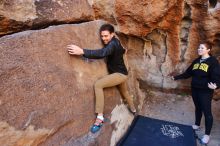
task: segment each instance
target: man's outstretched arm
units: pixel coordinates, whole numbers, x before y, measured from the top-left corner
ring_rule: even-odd
[[[69,45],[67,46],[69,54],[74,55],[82,55],[87,58],[94,59],[98,59],[103,58],[111,54],[114,50],[114,43],[109,43],[108,45],[103,48],[97,50],[83,49],[76,45]]]

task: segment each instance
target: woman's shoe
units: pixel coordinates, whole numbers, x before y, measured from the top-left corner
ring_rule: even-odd
[[[96,120],[92,127],[91,127],[90,131],[93,133],[94,133],[98,132],[101,128],[104,122],[105,121],[98,118],[96,118]]]
[[[200,139],[200,143],[204,145],[208,144],[209,140],[210,140],[210,136],[209,135],[205,135]]]
[[[198,134],[200,130],[200,126],[194,125],[192,125],[192,130],[193,128],[195,138],[199,138]]]

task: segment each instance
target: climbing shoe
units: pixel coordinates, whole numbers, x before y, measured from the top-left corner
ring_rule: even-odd
[[[98,132],[101,128],[104,122],[105,121],[98,118],[96,118],[96,120],[92,127],[91,127],[90,131],[93,133],[94,133]]]

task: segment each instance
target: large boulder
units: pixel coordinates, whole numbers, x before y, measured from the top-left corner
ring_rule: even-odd
[[[27,29],[36,29],[42,27],[46,27],[50,25],[60,24],[65,23],[69,23],[86,21],[90,21],[94,19],[94,13],[92,8],[90,4],[87,0],[67,0],[63,1],[57,0],[27,0],[23,1],[19,0],[20,1],[14,0],[0,0],[0,36],[20,31]]]
[[[115,145],[115,144],[131,122],[132,118],[127,109],[121,102],[119,93],[113,87],[105,91],[105,112],[106,116],[109,120],[103,128],[102,133],[98,138],[94,137],[89,134],[90,127],[94,121],[95,116],[94,111],[94,95],[93,86],[95,81],[107,73],[106,67],[103,60],[90,60],[79,57],[69,56],[66,46],[73,43],[85,48],[102,48],[99,37],[99,27],[105,22],[101,21],[95,21],[76,25],[66,25],[50,27],[46,29],[35,31],[28,31],[6,36],[0,38],[0,82],[1,80],[0,89],[0,145],[5,145],[9,146],[14,145],[24,146],[26,145],[37,146],[35,145],[46,146],[51,145],[76,146],[94,144],[99,144],[103,146]],[[83,140],[85,136],[91,138],[87,141]]]

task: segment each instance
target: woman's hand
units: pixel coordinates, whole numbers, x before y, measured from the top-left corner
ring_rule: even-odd
[[[214,83],[210,82],[209,84],[208,82],[208,87],[211,89],[215,90],[217,87],[218,86]]]
[[[68,45],[67,48],[70,55],[83,55],[84,54],[83,49],[76,45]]]

